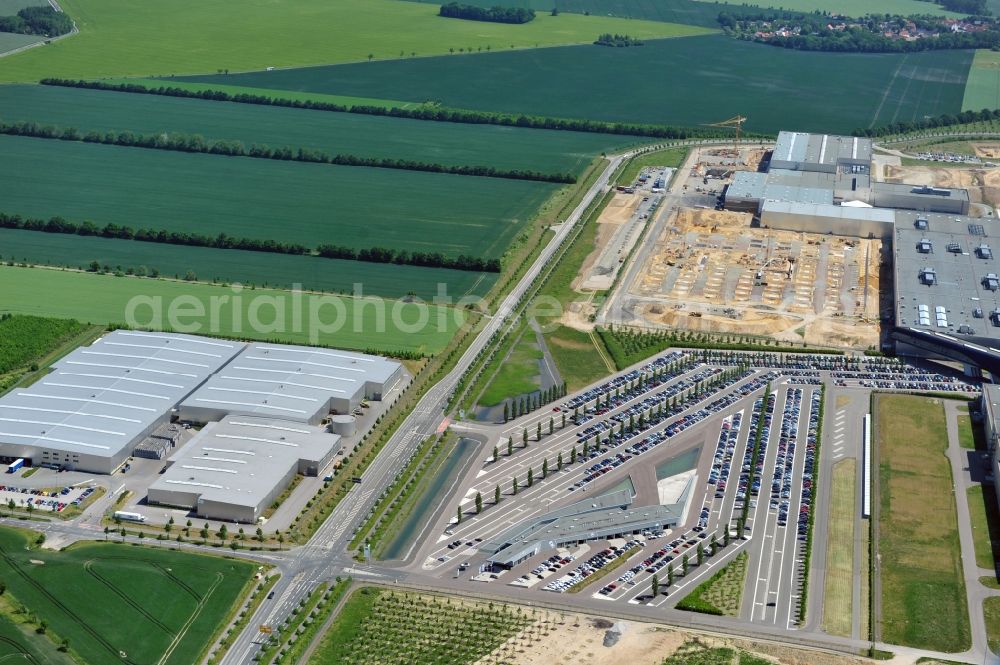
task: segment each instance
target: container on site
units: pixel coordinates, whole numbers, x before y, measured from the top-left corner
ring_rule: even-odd
[[[143,515],[138,513],[125,511],[117,511],[113,514],[115,518],[128,521],[139,522],[145,522],[147,518]]]
[[[13,473],[21,469],[24,465],[24,458],[18,458],[8,466],[7,473]]]

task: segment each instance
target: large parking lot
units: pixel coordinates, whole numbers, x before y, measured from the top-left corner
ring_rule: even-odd
[[[825,539],[822,517],[818,486],[834,460],[859,454],[860,424],[870,389],[963,392],[973,395],[979,388],[957,376],[884,358],[705,351],[673,351],[567,398],[549,411],[540,411],[494,429],[500,457],[485,456],[457,485],[453,499],[471,515],[457,524],[452,511],[444,511],[431,536],[419,546],[419,569],[460,584],[496,584],[515,595],[577,593],[579,598],[668,608],[743,551],[749,559],[739,616],[745,620],[789,630],[800,627],[804,612],[805,552],[810,540]],[[515,525],[528,525],[545,513],[628,486],[634,490],[633,507],[657,504],[655,468],[687,453],[696,454],[694,490],[682,524],[670,529],[650,529],[625,537],[553,544],[506,570],[491,567],[483,544]],[[471,510],[476,494],[490,499],[480,514]],[[555,424],[551,434],[536,438],[537,425],[547,430],[550,421]],[[652,577],[657,576],[660,594],[652,596]],[[497,487],[501,487],[501,503],[491,501]],[[531,432],[527,446],[522,444],[524,431]]]

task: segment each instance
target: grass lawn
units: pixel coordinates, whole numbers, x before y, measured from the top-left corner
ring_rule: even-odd
[[[516,342],[508,356],[502,360],[498,371],[480,398],[479,403],[485,406],[494,406],[509,398],[538,390],[539,362],[544,354],[538,347],[534,331],[529,327],[525,327],[520,339]]]
[[[995,569],[997,561],[997,554],[1000,550],[1000,511],[998,507],[995,486],[991,483],[967,488],[968,503],[973,532],[974,543],[977,565],[982,568]]]
[[[363,301],[332,296],[302,295],[302,325],[296,325],[293,300],[289,292],[265,289],[245,290],[238,294],[231,287],[33,268],[0,266],[0,311],[66,318],[98,324],[126,322],[126,311],[133,298],[146,303],[135,308],[135,320],[152,328],[300,344],[316,343],[320,345],[352,349],[403,350],[431,354],[444,348],[465,317],[459,310],[434,306],[428,308],[428,325],[417,327],[422,306],[394,301],[388,304],[385,329],[380,331],[377,308]],[[249,315],[251,306],[261,309],[256,318],[265,325],[255,330]],[[393,325],[393,311],[397,311],[404,328],[411,324],[416,328],[412,332]],[[234,295],[241,296],[234,326]],[[213,296],[219,304],[213,323],[212,309]],[[283,314],[276,318],[272,313],[279,307]],[[313,319],[308,313],[314,308],[319,312]],[[192,329],[181,329],[177,324],[192,325]],[[153,311],[160,312],[159,321],[153,318]],[[322,325],[330,325],[330,332],[323,332]],[[310,329],[309,320],[321,324]],[[175,314],[171,323],[171,305]]]
[[[747,132],[775,132],[794,126],[799,131],[842,132],[960,111],[973,51],[954,50],[898,54],[853,54],[797,51],[736,40],[721,34],[651,41],[640,48],[608,48],[591,45],[492,53],[480,56],[422,58],[190,79],[199,82],[419,101],[435,100],[449,107],[601,120],[697,126],[731,117],[738,112],[748,117]],[[594,94],[596,81],[607,81],[612,94]]]
[[[967,79],[962,105],[962,110],[978,110],[1000,108],[1000,53],[989,50],[977,50]]]
[[[964,414],[959,414],[957,422],[958,428],[958,434],[960,446],[967,449],[976,449],[976,438],[971,417],[967,412]]]
[[[845,459],[834,464],[831,483],[831,501],[827,542],[826,570],[822,628],[825,632],[835,635],[851,637],[853,611],[854,565],[854,544],[856,528],[856,460]]]
[[[983,605],[983,609],[989,648],[995,654],[1000,653],[1000,597],[991,597],[985,599]]]
[[[4,663],[15,662],[19,663],[24,662],[34,665],[72,665],[76,662],[68,654],[58,651],[50,636],[43,636],[35,633],[35,626],[31,625],[27,613],[20,611],[22,607],[11,594],[4,594],[0,599],[0,662]]]
[[[186,665],[199,661],[215,634],[247,589],[256,566],[247,562],[177,552],[161,548],[143,548],[104,542],[79,543],[59,553],[27,547],[31,533],[3,528],[0,532],[0,572],[12,595],[62,638],[69,638],[72,649],[89,665],[122,663],[121,651],[126,653],[129,662]]]
[[[569,392],[575,391],[606,376],[611,373],[594,344],[593,340],[586,332],[563,326],[544,335],[549,351],[556,363]]]
[[[961,652],[968,648],[971,642],[951,470],[944,453],[947,447],[946,421],[943,405],[939,399],[902,395],[878,395],[876,399],[880,494],[878,525],[882,605],[881,627],[883,640],[888,643],[947,652]]]
[[[476,662],[497,648],[518,630],[532,622],[525,610],[494,603],[489,604],[373,588],[363,588],[350,595],[320,643],[311,662],[320,663],[351,663],[355,665],[371,665],[389,663],[437,663],[441,665],[457,665]],[[448,635],[450,639],[426,639],[432,626],[435,635]]]
[[[644,39],[703,33],[706,29],[689,26],[567,14],[553,17],[541,12],[535,20],[524,26],[440,18],[437,6],[391,0],[367,0],[363,4],[344,0],[246,0],[235,12],[231,4],[222,0],[175,0],[166,4],[136,0],[64,0],[62,6],[76,21],[82,33],[37,51],[15,56],[0,70],[0,81],[34,81],[46,76],[86,78],[250,70],[340,62],[446,54],[451,50],[506,49],[593,42],[600,33],[624,33]]]
[[[735,617],[739,615],[742,594],[745,583],[748,564],[748,553],[742,552],[732,561],[707,580],[699,585],[677,604],[677,609],[716,614]]]
[[[681,146],[681,148],[670,148],[642,154],[632,159],[617,178],[617,184],[625,186],[631,186],[643,168],[648,167],[679,167],[687,156],[689,149]]]

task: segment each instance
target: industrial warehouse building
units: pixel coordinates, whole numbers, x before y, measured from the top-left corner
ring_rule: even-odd
[[[55,362],[52,372],[30,387],[0,397],[0,461],[23,459],[30,465],[44,465],[101,474],[115,473],[132,456],[168,460],[168,468],[150,489],[149,502],[197,509],[199,516],[252,522],[284,490],[295,473],[315,475],[328,465],[340,447],[340,438],[354,434],[355,419],[350,415],[365,399],[379,400],[402,380],[402,364],[367,354],[275,344],[252,344],[170,333],[115,331]],[[181,430],[170,422],[178,420],[207,424],[190,443],[177,448]]]
[[[277,418],[316,425],[331,413],[349,414],[360,405],[363,399],[378,400],[398,382],[403,372],[402,364],[376,356],[325,349],[269,344],[251,343],[221,371],[213,375],[180,404],[180,419],[195,422],[212,422],[230,414],[254,415]]]
[[[738,172],[723,196],[728,209],[753,212],[764,227],[789,231],[882,239],[891,252],[893,268],[894,310],[883,315],[895,323],[887,337],[899,354],[963,362],[971,374],[982,368],[1000,377],[1000,268],[992,253],[1000,244],[995,218],[969,218],[970,199],[966,190],[874,182],[871,178],[872,141],[861,138],[781,132],[765,172]]]
[[[147,503],[197,510],[198,517],[248,523],[254,523],[289,484],[296,473],[313,477],[329,465],[340,446],[340,436],[328,432],[323,428],[281,420],[241,416],[229,416],[219,422],[209,423],[187,444],[178,450],[168,461],[168,469],[148,488]]]
[[[53,371],[28,388],[14,391],[0,398],[0,461],[9,462],[20,457],[35,465],[45,464],[107,475],[118,469],[133,452],[135,445],[169,421],[173,409],[183,398],[235,356],[244,344],[185,335],[118,331],[108,334],[88,347],[76,349],[53,365]]]

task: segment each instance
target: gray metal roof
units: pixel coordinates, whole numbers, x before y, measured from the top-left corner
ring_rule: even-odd
[[[987,253],[976,250],[983,245],[993,248],[1000,248],[1000,231],[994,218],[973,218],[965,216],[897,210],[894,237],[894,283],[896,299],[896,326],[951,336],[960,342],[995,344],[1000,338],[1000,314],[1000,291],[987,288],[988,275],[1000,275],[1000,262]],[[925,240],[930,242],[930,252],[920,252],[916,246]],[[927,220],[927,229],[917,228],[917,219]],[[935,277],[932,283],[924,277],[929,269]]]
[[[75,350],[54,364],[54,371],[28,388],[14,391],[0,399],[0,441],[18,445],[42,447],[63,452],[111,457],[122,451],[159,419],[165,416],[182,398],[245,346],[241,343],[186,335],[120,331],[114,331],[91,345]]]
[[[573,503],[509,528],[479,546],[480,551],[489,553],[491,560],[508,565],[523,557],[525,552],[538,546],[540,551],[569,541],[600,539],[619,533],[676,526],[684,517],[696,476],[692,475],[677,503],[666,505],[651,505],[632,507],[633,496],[628,488]]]
[[[968,190],[962,189],[935,187],[930,187],[901,183],[876,182],[872,186],[874,191],[897,195],[916,196],[932,200],[956,200],[969,201]]]
[[[767,179],[767,174],[762,172],[748,171],[738,171],[734,173],[732,181],[726,191],[726,197],[753,199],[759,200],[763,198],[764,189]]]
[[[795,162],[808,171],[809,165],[832,167],[842,160],[867,162],[871,160],[872,144],[871,139],[843,136],[783,131],[778,136],[772,156],[772,161]]]
[[[897,212],[891,209],[849,206],[832,204],[820,204],[786,201],[776,201],[768,200],[763,203],[762,211],[769,212],[779,212],[819,218],[828,218],[859,221],[874,221],[890,224],[894,222]]]
[[[259,506],[300,461],[321,462],[340,446],[340,436],[326,432],[323,428],[279,420],[236,415],[228,417],[217,423],[209,423],[170,458],[171,466],[151,484],[150,490],[175,491],[198,493],[201,499],[242,506]]]
[[[398,362],[375,356],[344,351],[306,347],[255,343],[249,345],[221,371],[212,376],[183,402],[182,407],[216,409],[228,412],[281,418],[301,422],[310,421],[334,399],[361,399],[369,384],[380,387],[400,370]]]

